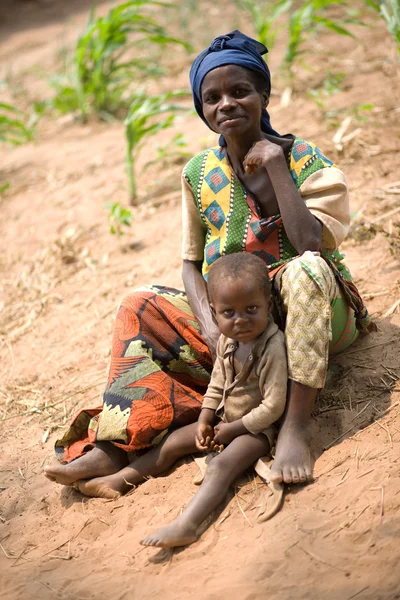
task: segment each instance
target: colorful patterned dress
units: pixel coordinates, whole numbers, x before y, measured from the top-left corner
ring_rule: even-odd
[[[183,259],[202,262],[205,279],[212,263],[221,255],[243,251],[255,253],[263,259],[273,278],[276,315],[285,334],[288,351],[289,377],[313,387],[324,387],[329,351],[341,351],[353,342],[359,331],[370,327],[370,318],[337,249],[346,234],[349,222],[347,187],[343,174],[314,145],[295,137],[289,157],[288,166],[293,180],[309,209],[323,224],[321,256],[310,252],[298,257],[286,234],[281,215],[263,218],[256,203],[232,172],[224,148],[213,148],[196,155],[186,166],[183,173]],[[97,441],[109,441],[128,452],[140,450],[158,443],[169,430],[196,421],[212,368],[211,355],[199,331],[199,327],[183,292],[169,288],[151,286],[134,291],[124,299],[116,317],[109,375],[102,408],[81,411],[61,440],[56,441],[56,454],[61,461],[69,461],[90,450]]]

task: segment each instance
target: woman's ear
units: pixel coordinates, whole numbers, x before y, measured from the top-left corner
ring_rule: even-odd
[[[263,108],[265,108],[266,109],[269,104],[269,96],[267,91],[265,90],[263,93]]]

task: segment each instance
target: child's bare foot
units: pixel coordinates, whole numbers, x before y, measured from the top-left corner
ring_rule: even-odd
[[[98,497],[110,499],[115,499],[133,488],[117,473],[109,476],[101,477],[85,480],[78,480],[72,485],[83,494],[90,497]]]
[[[110,443],[104,442],[98,444],[91,451],[75,460],[65,465],[57,464],[45,467],[44,472],[46,477],[52,481],[64,485],[69,486],[79,480],[108,475],[117,472],[127,464],[127,454]]]
[[[196,534],[197,527],[192,526],[186,522],[182,522],[179,517],[169,525],[160,529],[153,534],[144,538],[141,542],[142,545],[147,546],[152,546],[165,548],[172,547],[185,546],[190,544],[197,540],[198,536]]]
[[[279,433],[274,461],[271,468],[271,481],[278,483],[283,482],[288,483],[304,483],[313,479],[312,471],[313,473],[314,460],[311,454],[307,427],[285,421]]]

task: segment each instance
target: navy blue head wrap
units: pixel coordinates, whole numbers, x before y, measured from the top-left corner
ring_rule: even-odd
[[[204,116],[203,111],[201,97],[201,86],[205,76],[211,71],[219,67],[226,65],[237,65],[261,74],[263,76],[266,90],[270,95],[271,87],[271,83],[270,72],[267,65],[261,56],[268,52],[267,48],[259,42],[249,37],[237,30],[232,32],[215,38],[208,49],[204,50],[194,61],[190,71],[190,80],[195,108],[198,114],[208,127],[210,127]],[[269,114],[266,109],[263,109],[261,119],[261,130],[272,135],[279,136],[279,134],[271,127]],[[226,145],[222,135],[220,138],[220,145]]]

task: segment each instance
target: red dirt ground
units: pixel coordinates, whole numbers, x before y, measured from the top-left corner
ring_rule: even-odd
[[[341,248],[380,330],[356,343],[347,353],[333,361],[332,376],[318,403],[313,421],[316,450],[331,446],[317,461],[315,484],[288,488],[281,512],[269,522],[257,525],[256,514],[265,490],[259,479],[248,476],[239,481],[230,499],[198,542],[185,549],[162,551],[139,546],[141,537],[173,519],[197,489],[191,484],[197,468],[189,457],[165,477],[147,481],[131,494],[117,501],[83,498],[75,490],[54,485],[43,477],[43,466],[53,461],[53,443],[80,407],[99,405],[105,381],[114,313],[123,294],[136,285],[155,282],[180,287],[180,165],[157,165],[144,172],[143,165],[154,156],[154,144],[165,144],[177,133],[183,132],[191,153],[215,143],[215,138],[196,117],[188,117],[145,147],[139,162],[140,206],[134,210],[134,227],[120,240],[109,235],[104,201],[111,199],[126,202],[123,126],[119,123],[76,123],[68,117],[44,117],[36,141],[14,149],[1,147],[1,181],[11,181],[11,187],[0,200],[1,213],[0,418],[1,427],[0,532],[0,565],[2,598],[11,600],[50,599],[188,599],[195,593],[206,600],[233,599],[388,600],[400,597],[399,563],[400,553],[400,451],[400,319],[399,308],[393,308],[400,295],[399,230],[400,213],[393,213],[399,205],[399,66],[394,45],[382,21],[369,16],[369,28],[355,28],[356,40],[325,33],[311,44],[306,63],[313,69],[299,75],[289,107],[280,106],[280,79],[270,105],[271,119],[277,131],[291,131],[317,143],[344,171],[350,181],[352,212],[384,228],[369,240],[360,224]],[[22,106],[50,94],[46,81],[56,68],[56,53],[88,16],[89,2],[13,2],[6,0],[0,10],[0,71],[7,80],[1,96]],[[251,34],[252,30],[231,4],[200,2],[199,16],[188,24],[190,38],[199,50],[213,36],[241,26]],[[328,70],[344,74],[341,90],[322,99],[340,124],[348,113],[352,119],[340,151],[331,140],[339,125],[332,128],[308,93],[323,82]],[[175,60],[173,84],[186,87],[189,59],[181,53]],[[276,71],[284,48],[278,44],[270,56],[271,68]],[[373,105],[371,110],[361,111],[364,104]],[[172,87],[172,79],[161,84]]]

